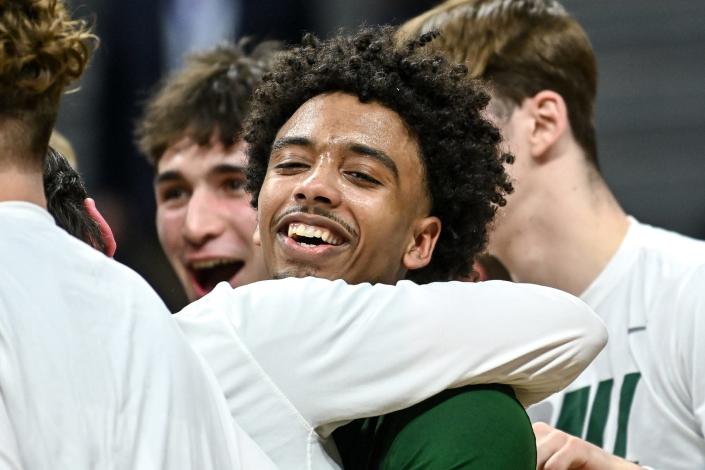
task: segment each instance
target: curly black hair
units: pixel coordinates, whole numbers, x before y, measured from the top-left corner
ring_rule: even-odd
[[[480,114],[490,100],[479,84],[468,79],[466,66],[451,64],[440,56],[433,55],[423,47],[437,35],[431,32],[404,44],[397,44],[392,26],[362,28],[351,36],[339,35],[323,42],[310,34],[305,35],[301,45],[280,56],[266,75],[251,104],[251,112],[245,123],[243,136],[249,144],[248,189],[252,194],[255,208],[267,169],[272,144],[279,129],[304,102],[318,95],[337,91],[357,96],[361,102],[376,102],[396,112],[419,142],[432,213],[442,221],[442,230],[431,262],[425,268],[408,272],[407,278],[419,283],[448,280],[467,275],[471,268],[470,262],[486,245],[488,224],[493,220],[497,207],[506,204],[505,196],[513,190],[503,163],[512,161],[512,157],[499,151],[500,131]]]
[[[62,154],[49,146],[43,170],[43,181],[47,204],[47,209],[54,218],[57,225],[65,230],[70,234],[92,246],[102,252],[106,252],[106,246],[97,223],[87,211],[84,202],[88,195],[81,177]]]

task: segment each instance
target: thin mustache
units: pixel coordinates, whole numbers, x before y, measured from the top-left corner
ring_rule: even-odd
[[[297,213],[312,214],[326,218],[342,226],[353,238],[357,238],[358,234],[351,226],[331,212],[319,207],[304,206],[300,205],[298,206],[293,206],[285,211],[275,219],[273,226],[278,226],[281,220],[285,217],[292,214]]]

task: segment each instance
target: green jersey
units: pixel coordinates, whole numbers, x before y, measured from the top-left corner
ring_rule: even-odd
[[[335,431],[334,435],[345,469],[414,470],[484,469],[503,470],[534,470],[536,466],[536,453],[535,440],[530,422],[523,408],[515,398],[510,387],[499,385],[482,385],[447,390],[412,407],[382,416],[357,420]]]

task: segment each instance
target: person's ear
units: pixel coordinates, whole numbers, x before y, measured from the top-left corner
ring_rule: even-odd
[[[422,268],[426,266],[430,263],[435,247],[441,232],[441,222],[439,218],[434,216],[430,216],[417,220],[414,226],[413,239],[409,244],[404,254],[402,261],[403,265],[406,270],[414,270]]]
[[[117,246],[112,230],[107,222],[97,208],[95,202],[92,198],[86,198],[84,201],[84,207],[91,218],[95,221],[99,228],[105,247],[105,255],[112,258],[116,252]]]
[[[535,158],[542,158],[550,154],[566,132],[569,131],[569,119],[565,102],[561,95],[553,91],[548,90],[544,90],[529,99],[529,112],[533,119],[533,127],[529,137],[529,141],[531,152],[531,156]]]
[[[259,225],[259,221],[258,221],[255,227],[255,232],[254,230],[252,241],[253,239],[253,244],[256,246],[260,246],[261,248],[261,239]]]

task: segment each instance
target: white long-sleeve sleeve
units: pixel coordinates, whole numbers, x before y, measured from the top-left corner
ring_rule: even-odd
[[[0,470],[21,470],[21,466],[16,437],[10,421],[2,391],[0,389]]]
[[[247,394],[247,384],[237,383],[243,370],[242,357],[254,364],[263,381],[287,398],[293,412],[324,436],[340,424],[356,418],[382,414],[414,405],[446,388],[479,383],[502,383],[512,385],[523,405],[533,404],[570,383],[592,360],[607,342],[604,325],[581,300],[552,288],[496,281],[476,284],[453,282],[419,286],[405,280],[395,286],[362,284],[348,286],[345,282],[308,278],[261,282],[233,290],[222,284],[208,296],[176,315],[187,336],[208,361],[229,393]]]

